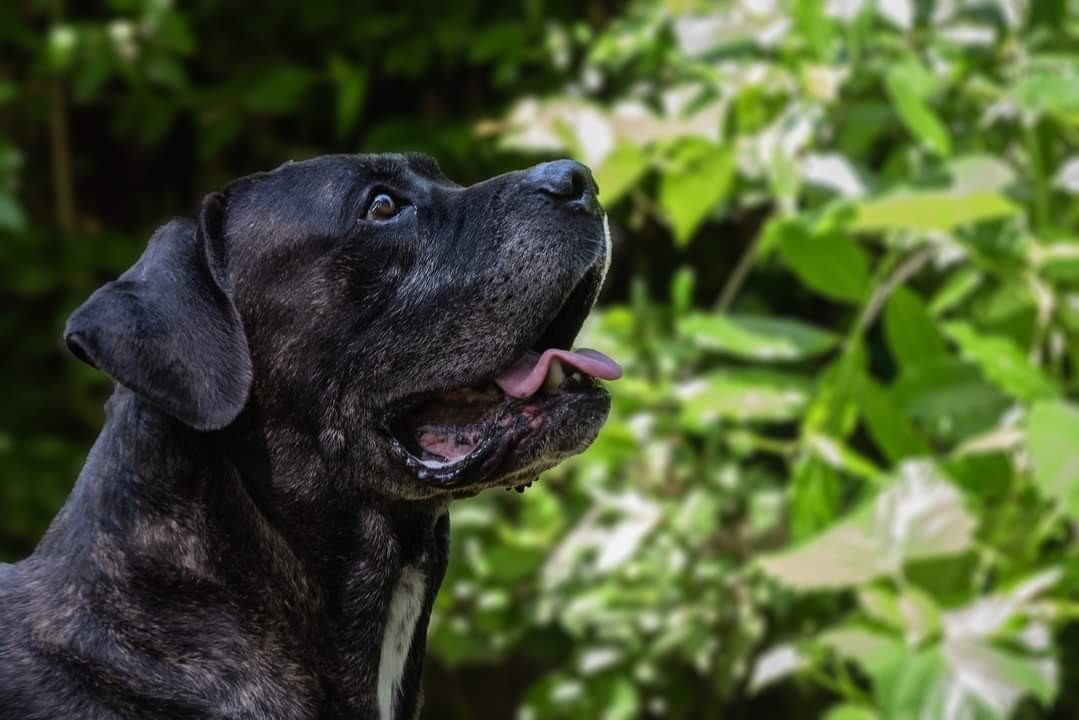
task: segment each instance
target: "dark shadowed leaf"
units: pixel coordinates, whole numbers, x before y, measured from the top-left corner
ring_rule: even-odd
[[[826,297],[843,302],[859,303],[863,300],[868,290],[869,282],[868,260],[862,248],[847,237],[837,234],[813,236],[804,231],[801,226],[790,224],[778,239],[779,256],[784,264],[793,271],[806,286]]]
[[[883,317],[884,329],[889,349],[893,357],[901,367],[910,367],[947,355],[946,345],[924,303],[916,293],[905,287],[899,287],[892,294],[885,306]]]

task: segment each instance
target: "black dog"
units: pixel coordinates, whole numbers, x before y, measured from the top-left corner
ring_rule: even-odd
[[[71,718],[352,718],[398,720],[417,717],[427,620],[448,559],[448,502],[491,487],[519,487],[591,442],[607,416],[610,398],[593,378],[616,379],[618,366],[600,353],[568,351],[600,288],[610,256],[604,217],[589,170],[569,160],[549,163],[464,188],[447,181],[431,160],[416,156],[328,156],[241,179],[203,201],[197,221],[175,219],[157,231],[141,259],[120,278],[98,290],[72,315],[64,336],[71,352],[116,380],[105,426],[67,503],[32,556],[15,566],[0,565],[0,717],[24,720]]]

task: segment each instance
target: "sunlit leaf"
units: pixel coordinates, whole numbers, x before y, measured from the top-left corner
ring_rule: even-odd
[[[946,128],[928,104],[928,97],[934,88],[935,81],[929,70],[912,59],[905,63],[891,67],[886,74],[886,87],[898,114],[911,132],[935,152],[945,156],[951,154],[951,140]]]
[[[960,225],[983,220],[1013,216],[1021,213],[1022,209],[1002,194],[995,192],[980,192],[957,196],[947,192],[921,191],[906,191],[866,201],[858,205],[853,227],[860,231],[878,231],[894,229],[928,230],[948,230]]]
[[[689,383],[676,391],[682,402],[681,419],[683,426],[693,430],[704,430],[720,419],[747,421],[784,421],[796,418],[809,400],[811,383],[799,375],[752,369],[713,372]]]
[[[1001,336],[989,336],[978,333],[971,325],[963,323],[950,323],[945,326],[945,332],[958,344],[962,354],[975,363],[988,379],[1007,393],[1021,400],[1035,400],[1053,396],[1057,393],[1056,385],[1038,367],[1034,366],[1023,352],[1008,338]]]
[[[764,688],[788,677],[806,665],[806,659],[799,653],[797,648],[790,644],[781,644],[768,649],[757,658],[750,677],[748,689],[752,695]]]
[[[1023,209],[1003,193],[1015,182],[1015,175],[1010,166],[998,159],[984,155],[969,155],[953,159],[945,168],[944,182],[935,179],[933,184],[899,188],[884,195],[857,203],[853,227],[861,231],[878,231],[896,229],[922,230],[950,230],[961,225],[1020,214]]]
[[[1054,69],[1043,68],[1020,74],[1017,81],[1009,90],[1009,96],[1023,111],[1035,117],[1046,115],[1052,115],[1074,124],[1079,123],[1079,85],[1076,81],[1077,76],[1073,68],[1062,67]]]
[[[983,280],[983,274],[975,268],[962,268],[948,277],[932,299],[929,310],[933,315],[938,317],[954,308],[968,299],[981,284]]]
[[[1067,159],[1059,168],[1054,178],[1054,186],[1073,195],[1079,195],[1079,155],[1074,155]]]
[[[808,183],[834,190],[842,196],[849,198],[862,198],[866,193],[865,183],[848,160],[840,154],[831,154],[811,154],[803,159],[800,168],[804,180]]]
[[[648,157],[638,145],[630,143],[624,143],[617,146],[594,171],[594,177],[599,188],[601,201],[609,206],[617,202],[623,194],[635,185],[648,168]]]
[[[759,563],[765,571],[789,586],[799,589],[821,589],[847,586],[865,582],[894,571],[908,561],[962,552],[970,546],[975,522],[964,506],[959,492],[928,463],[909,463],[903,467],[903,475],[871,501],[861,506],[848,517],[807,542],[792,549],[764,557]]]
[[[679,332],[702,347],[720,351],[743,358],[765,361],[786,361],[799,360],[820,355],[834,348],[838,340],[837,336],[797,320],[749,314],[690,314],[679,323]]]
[[[795,465],[790,482],[791,493],[789,526],[792,540],[797,542],[815,535],[834,521],[840,508],[842,479],[834,468],[816,454],[805,456]]]
[[[822,720],[879,720],[880,716],[865,706],[847,703],[830,708]]]
[[[1034,480],[1043,494],[1057,501],[1073,516],[1079,516],[1079,408],[1066,402],[1051,401],[1035,404],[1027,419],[1026,442],[1034,473]]]
[[[687,141],[678,145],[669,167],[664,170],[660,181],[659,194],[659,203],[671,224],[677,244],[684,246],[689,243],[697,229],[713,208],[727,195],[734,177],[734,157],[730,149],[718,147],[703,141]]]

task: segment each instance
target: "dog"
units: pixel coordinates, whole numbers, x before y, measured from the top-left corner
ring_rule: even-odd
[[[157,230],[136,265],[92,294],[70,317],[63,336],[73,355],[110,376],[116,387],[106,406],[106,423],[69,498],[30,558],[0,568],[0,718],[26,720],[150,718],[348,718],[399,720],[418,717],[427,622],[448,561],[448,503],[492,487],[519,488],[591,443],[606,420],[611,400],[599,381],[617,379],[621,369],[605,354],[570,349],[602,286],[610,259],[610,237],[594,180],[585,165],[558,160],[463,187],[448,181],[432,159],[419,155],[334,155],[286,164],[271,172],[241,178],[203,200],[194,219],[174,219]]]

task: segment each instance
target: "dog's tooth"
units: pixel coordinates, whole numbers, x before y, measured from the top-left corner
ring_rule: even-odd
[[[543,387],[547,391],[552,392],[558,389],[566,379],[566,375],[561,364],[557,359],[553,359],[550,363]]]

